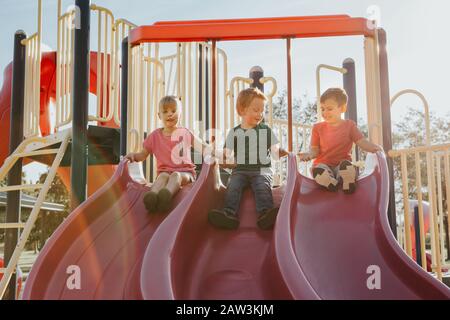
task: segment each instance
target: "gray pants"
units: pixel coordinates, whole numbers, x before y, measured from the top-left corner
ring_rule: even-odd
[[[224,210],[232,214],[236,215],[240,205],[241,198],[244,188],[249,186],[251,187],[255,197],[256,206],[256,210],[260,215],[266,210],[274,208],[271,185],[273,180],[272,175],[265,173],[261,173],[261,171],[233,171],[228,183],[225,199]]]

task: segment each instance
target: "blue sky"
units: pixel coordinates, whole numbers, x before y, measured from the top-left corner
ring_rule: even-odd
[[[429,101],[431,110],[440,115],[448,114],[447,77],[450,72],[450,43],[447,23],[450,2],[442,0],[342,0],[229,0],[225,1],[199,0],[154,0],[150,1],[138,0],[121,1],[117,0],[99,0],[91,2],[111,9],[116,18],[125,18],[139,25],[152,23],[161,20],[180,20],[308,15],[347,14],[357,17],[368,17],[368,7],[375,6],[379,9],[381,26],[387,31],[390,74],[391,95],[404,88],[413,88],[422,92]],[[296,97],[307,93],[312,100],[315,95],[315,67],[321,63],[340,66],[345,58],[350,57],[356,60],[357,74],[358,104],[360,115],[365,116],[365,89],[363,43],[362,37],[344,37],[340,38],[304,39],[294,40],[292,49],[293,65],[293,92]],[[229,56],[230,76],[247,75],[249,68],[256,64],[263,67],[266,75],[276,77],[280,89],[286,88],[285,41],[271,41],[229,42],[219,43]],[[37,0],[0,0],[0,73],[11,60],[13,52],[13,35],[16,30],[23,29],[30,35],[36,31]],[[43,0],[43,42],[52,48],[56,48],[56,0]],[[407,105],[420,107],[420,102],[416,98],[407,97],[399,99],[393,110],[393,118],[399,120]],[[341,85],[341,77],[324,71],[322,87]],[[63,1],[64,10],[75,1]],[[0,74],[0,84],[4,75]]]

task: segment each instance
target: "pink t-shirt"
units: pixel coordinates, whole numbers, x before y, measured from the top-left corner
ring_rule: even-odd
[[[157,161],[157,173],[166,172],[172,173],[173,172],[189,172],[196,176],[195,170],[195,166],[192,161],[191,156],[191,148],[193,144],[193,135],[189,130],[183,127],[179,127],[173,132],[171,136],[165,136],[162,131],[162,127],[155,130],[147,137],[143,143],[143,146],[149,153],[154,155]]]
[[[357,127],[354,121],[350,120],[344,120],[342,123],[336,126],[331,125],[326,122],[317,123],[313,126],[311,140],[311,147],[320,147],[319,155],[314,161],[314,166],[320,163],[332,166],[336,166],[343,160],[351,160],[351,151],[353,143],[358,141],[364,137],[364,136]]]

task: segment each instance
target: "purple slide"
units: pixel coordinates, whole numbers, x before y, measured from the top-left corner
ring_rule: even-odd
[[[142,196],[148,189],[140,174],[130,174],[127,163],[122,162],[112,179],[69,216],[48,241],[38,258],[26,282],[24,299],[450,299],[450,290],[423,270],[401,250],[390,231],[387,219],[388,185],[386,160],[383,153],[368,156],[365,174],[359,178],[357,192],[352,195],[323,191],[312,180],[298,174],[295,155],[289,155],[288,180],[285,186],[273,190],[275,204],[281,207],[274,231],[263,231],[257,228],[254,197],[250,189],[244,192],[239,213],[241,224],[238,230],[218,230],[207,223],[207,214],[210,209],[221,207],[225,189],[221,184],[217,165],[204,163],[201,174],[193,185],[183,188],[174,199],[174,207],[169,215],[148,215],[142,203]],[[81,278],[79,289],[69,288],[67,284],[73,266],[79,267]]]
[[[299,174],[295,156],[289,156],[288,171],[296,174],[289,174],[286,186],[286,193],[281,206],[275,233],[275,250],[282,275],[294,299],[303,299],[314,295],[318,299],[450,299],[450,289],[434,278],[421,268],[403,252],[390,230],[387,217],[388,195],[388,172],[384,153],[369,154],[366,163],[366,172],[359,178],[357,191],[351,196],[341,192],[331,193],[320,188],[314,181]]]
[[[75,210],[70,215],[60,226],[48,241],[39,255],[26,281],[23,299],[142,299],[140,287],[140,277],[142,258],[150,238],[167,215],[161,214],[148,214],[142,200],[143,196],[149,189],[141,172],[139,164],[129,164],[123,161],[111,179],[107,183]],[[189,192],[191,184],[181,190],[175,197],[173,206],[177,205]],[[75,273],[77,267],[80,277],[79,288],[68,285]]]
[[[141,275],[141,286],[143,299],[292,299],[291,295],[285,286],[275,262],[275,255],[273,243],[273,231],[262,231],[256,225],[257,216],[253,194],[250,189],[244,191],[239,212],[241,223],[238,230],[219,230],[211,226],[207,220],[208,210],[221,207],[225,191],[219,180],[218,166],[204,163],[201,173],[191,192],[169,216],[159,228],[150,242],[143,259]],[[284,190],[280,188],[273,190],[275,204],[280,204]]]

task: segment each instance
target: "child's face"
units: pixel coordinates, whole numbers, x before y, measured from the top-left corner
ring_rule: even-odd
[[[177,105],[175,104],[168,104],[170,105],[166,105],[161,108],[160,107],[159,114],[158,112],[159,117],[163,123],[164,127],[166,127],[170,128],[174,127],[178,124],[179,116],[179,109]]]
[[[322,116],[325,121],[330,124],[335,124],[341,121],[341,114],[345,112],[345,105],[343,105],[339,106],[338,102],[333,99],[328,99],[324,101],[326,102],[321,103],[320,109],[321,107]]]
[[[241,115],[243,124],[253,127],[257,125],[262,121],[264,113],[264,100],[259,98],[254,98],[248,107],[241,111]]]

